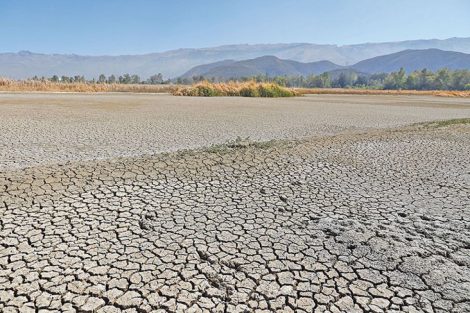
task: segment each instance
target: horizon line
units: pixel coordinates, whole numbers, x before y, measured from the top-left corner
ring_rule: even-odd
[[[378,44],[395,43],[415,41],[431,41],[435,40],[442,41],[454,39],[470,39],[470,35],[469,37],[456,37],[438,38],[416,39],[392,41],[370,42],[365,42],[353,44],[336,44],[305,42],[293,42],[289,43],[285,42],[271,43],[242,43],[224,44],[212,46],[200,47],[184,47],[159,51],[131,54],[88,54],[66,53],[48,53],[32,51],[27,49],[19,50],[15,52],[11,51],[0,52],[0,54],[16,54],[25,53],[47,55],[79,56],[84,57],[111,57],[134,56],[142,56],[154,54],[161,54],[184,50],[195,50],[214,49],[235,46],[253,46],[286,45],[307,45],[330,46],[342,47],[363,45],[370,44]]]

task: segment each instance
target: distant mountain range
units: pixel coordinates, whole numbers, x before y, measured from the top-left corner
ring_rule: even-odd
[[[289,60],[283,60],[273,56],[264,56],[258,58],[241,61],[227,60],[199,66],[193,68],[182,76],[184,78],[190,78],[194,76],[214,77],[223,79],[245,77],[250,77],[258,75],[279,76],[305,76],[313,74],[319,74],[344,67],[328,61],[321,61],[305,63]]]
[[[137,74],[144,78],[148,77],[157,73],[161,73],[167,78],[176,78],[196,66],[226,60],[240,61],[270,55],[281,59],[309,63],[327,60],[341,66],[348,66],[367,59],[411,49],[427,49],[431,48],[466,53],[470,53],[470,38],[451,38],[443,40],[419,40],[379,43],[368,43],[353,45],[323,45],[306,43],[284,44],[230,45],[211,48],[193,49],[182,49],[142,55],[104,56],[88,56],[57,54],[42,54],[25,51],[14,53],[0,53],[0,76],[15,78],[28,78],[36,75],[49,77],[53,75],[83,75],[88,78],[97,78],[100,74],[111,75],[109,74],[121,75],[125,73]],[[291,69],[297,67],[292,64]]]
[[[356,70],[368,73],[379,73],[383,72],[387,73],[397,71],[401,68],[404,68],[408,73],[416,70],[421,70],[425,68],[429,70],[435,71],[443,68],[447,68],[452,70],[463,69],[470,69],[470,54],[451,51],[445,51],[437,49],[427,49],[423,50],[407,50],[387,55],[376,57],[359,62],[351,67]]]
[[[329,61],[322,61],[305,63],[289,60],[280,59],[274,56],[265,56],[253,59],[241,61],[228,60],[197,66],[185,73],[182,78],[190,78],[194,76],[202,76],[209,78],[227,79],[232,78],[250,77],[259,75],[276,76],[306,76],[314,74],[317,75],[326,72],[330,72],[334,75],[347,71],[354,71],[360,74],[386,73],[397,71],[402,68],[409,72],[426,68],[434,71],[442,68],[455,69],[470,69],[470,54],[436,49],[427,49],[423,50],[408,50],[364,60],[350,66],[343,66],[335,64]]]

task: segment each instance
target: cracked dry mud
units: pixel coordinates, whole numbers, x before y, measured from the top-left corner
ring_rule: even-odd
[[[455,125],[442,128],[415,128],[342,135],[291,142],[278,142],[267,145],[229,148],[141,157],[40,166],[4,171],[0,175],[0,312],[273,312],[470,312],[470,125]]]
[[[134,94],[9,94],[0,92],[0,171],[17,168],[65,162],[139,156],[224,143],[237,137],[249,137],[256,142],[274,139],[295,139],[336,134],[343,132],[402,126],[420,122],[470,117],[470,99],[421,96],[377,96],[317,95],[301,97],[272,99],[232,97],[176,97],[169,95]]]

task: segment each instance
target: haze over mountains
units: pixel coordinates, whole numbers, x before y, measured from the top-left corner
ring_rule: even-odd
[[[106,56],[87,56],[56,54],[42,54],[25,51],[14,53],[0,53],[0,76],[19,79],[31,77],[36,75],[49,77],[53,75],[65,76],[82,75],[88,78],[97,77],[101,74],[110,75],[121,75],[125,73],[137,74],[144,78],[148,77],[157,73],[161,73],[167,78],[174,78],[183,74],[195,66],[228,60],[238,61],[257,58],[265,56],[274,56],[280,59],[309,63],[313,71],[322,66],[329,67],[330,63],[321,63],[315,64],[311,62],[326,61],[336,63],[331,66],[348,66],[364,60],[410,49],[428,49],[432,48],[465,53],[470,53],[470,38],[451,38],[443,40],[420,40],[380,43],[369,43],[339,46],[335,45],[323,45],[303,43],[291,44],[230,45],[211,48],[193,49],[182,49],[142,55]],[[293,70],[302,72],[294,62],[286,65],[288,73]],[[415,57],[416,62],[420,59]]]
[[[271,77],[280,76],[302,76],[317,75],[325,72],[340,73],[346,70],[352,70],[358,73],[366,74],[383,73],[389,73],[403,68],[408,72],[424,69],[425,68],[434,71],[444,68],[453,70],[462,69],[470,69],[470,54],[436,49],[426,49],[424,50],[408,50],[364,60],[350,66],[341,66],[328,61],[322,61],[307,63],[303,63],[290,60],[285,60],[272,56],[265,56],[253,59],[241,61],[228,60],[197,66],[184,74],[181,78],[191,78],[195,76],[203,76],[207,78],[213,78],[223,79],[249,77],[260,75],[266,75]]]
[[[445,51],[437,49],[426,49],[424,50],[407,50],[387,55],[376,57],[359,62],[351,67],[355,69],[355,70],[370,73],[389,73],[404,68],[408,73],[416,70],[421,70],[425,68],[429,70],[434,71],[444,68],[447,68],[452,70],[465,69],[470,69],[470,54],[451,51]]]
[[[306,76],[314,74],[319,74],[344,67],[328,61],[321,61],[305,63],[289,60],[280,59],[274,56],[264,56],[258,58],[241,61],[228,60],[220,62],[198,66],[185,73],[182,78],[190,78],[194,76],[214,77],[224,79],[244,77],[250,77],[259,75],[276,76]]]

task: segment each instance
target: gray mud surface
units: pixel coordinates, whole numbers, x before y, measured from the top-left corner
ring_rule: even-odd
[[[464,101],[433,98],[418,106],[410,105],[417,97],[403,99],[404,104],[393,105],[393,101],[384,96],[381,106],[375,104],[381,97],[353,97],[357,104],[342,104],[339,97],[302,98],[284,101],[263,102],[260,109],[246,99],[212,99],[207,103],[191,98],[169,113],[149,103],[133,108],[104,104],[88,105],[86,110],[73,103],[67,109],[58,104],[38,105],[22,103],[40,97],[62,101],[62,97],[77,97],[83,101],[93,96],[1,95],[1,104],[8,98],[15,106],[0,104],[1,127],[16,126],[9,137],[0,137],[3,158],[0,173],[0,312],[470,312],[470,124],[460,124],[438,127],[434,125],[379,129],[418,121],[468,116],[468,104]],[[301,140],[274,141],[262,144],[245,142],[183,152],[129,157],[124,149],[127,144],[144,154],[184,146],[204,133],[214,135],[196,143],[217,142],[233,135],[247,135],[250,128],[263,139],[310,136]],[[168,147],[157,131],[167,123],[173,123],[174,146]],[[44,142],[60,144],[63,149],[51,150],[43,149]],[[89,149],[75,150],[83,135]],[[137,96],[136,99],[174,99],[166,96]],[[227,112],[218,109],[217,101],[228,101]],[[278,118],[279,123],[271,126],[255,122],[254,118],[272,123]],[[181,126],[200,125],[192,133]],[[263,105],[274,107],[256,116],[250,113],[264,111]],[[132,142],[144,134],[154,139],[142,138],[140,144]],[[127,97],[107,95],[97,99]],[[290,112],[298,104],[300,112]],[[43,140],[33,147],[34,140]]]
[[[197,98],[152,94],[0,94],[0,169],[19,168],[41,164],[52,164],[73,161],[117,158],[115,157],[150,155],[182,149],[197,148],[226,142],[239,136],[243,138],[248,137],[252,140],[289,139],[305,138],[349,132],[366,131],[370,129],[395,127],[420,122],[470,117],[470,99],[414,96],[376,96],[318,95],[284,99],[234,98]]]

